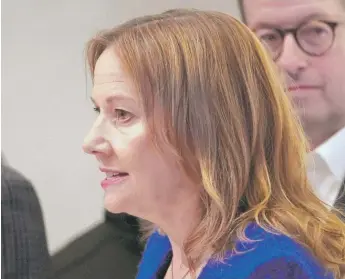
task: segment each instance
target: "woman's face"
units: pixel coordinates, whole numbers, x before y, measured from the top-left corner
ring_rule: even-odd
[[[190,186],[190,181],[169,153],[160,154],[154,146],[151,139],[144,114],[137,94],[133,89],[132,83],[122,70],[119,59],[112,49],[106,49],[97,61],[94,73],[94,85],[92,93],[92,98],[98,116],[85,140],[83,147],[88,154],[94,155],[99,162],[100,169],[104,174],[104,180],[100,183],[105,192],[105,208],[114,213],[124,212],[147,219],[154,219],[157,214],[168,213],[191,195],[195,194],[196,188]]]

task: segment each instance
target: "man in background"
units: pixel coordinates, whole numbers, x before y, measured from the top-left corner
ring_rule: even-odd
[[[239,0],[239,5],[243,20],[255,33],[268,50],[272,57],[283,73],[288,89],[287,93],[291,98],[301,119],[305,131],[311,143],[312,151],[309,155],[308,170],[310,181],[318,197],[330,206],[334,206],[344,209],[345,162],[345,0]]]
[[[62,249],[53,255],[54,279],[112,279],[116,278],[127,279],[134,279],[137,272],[137,266],[139,263],[143,246],[140,240],[140,233],[139,224],[137,218],[126,214],[114,214],[107,212],[105,214],[105,221],[69,243]]]
[[[32,184],[21,174],[6,163],[2,153],[1,156],[1,237],[2,243],[1,247],[2,251],[1,258],[2,262],[1,269],[1,278],[6,279],[45,279],[50,276],[51,268],[51,260],[48,251],[44,223],[40,204]]]

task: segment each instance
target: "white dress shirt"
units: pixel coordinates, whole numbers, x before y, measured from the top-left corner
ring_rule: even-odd
[[[343,181],[345,177],[345,127],[344,127],[329,139],[314,150],[308,155],[308,178],[317,196],[329,206],[333,206],[339,193]]]

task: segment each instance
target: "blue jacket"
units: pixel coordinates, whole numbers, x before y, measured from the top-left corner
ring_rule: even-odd
[[[259,241],[251,242],[243,242],[237,241],[236,246],[238,251],[247,251],[238,255],[228,252],[224,262],[209,261],[204,268],[198,278],[201,279],[322,279],[330,279],[334,278],[332,274],[324,269],[306,248],[290,238],[284,235],[270,233],[255,224],[250,224],[246,230],[246,236],[250,239]],[[138,270],[137,279],[156,279],[156,273],[164,263],[168,254],[171,253],[171,246],[168,238],[159,234],[156,232],[149,238]]]

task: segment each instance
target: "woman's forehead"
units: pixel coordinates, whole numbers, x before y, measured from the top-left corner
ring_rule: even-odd
[[[94,70],[94,77],[101,78],[101,79],[110,78],[123,79],[125,75],[119,58],[116,54],[114,50],[109,48],[104,51],[99,57],[96,62]]]

